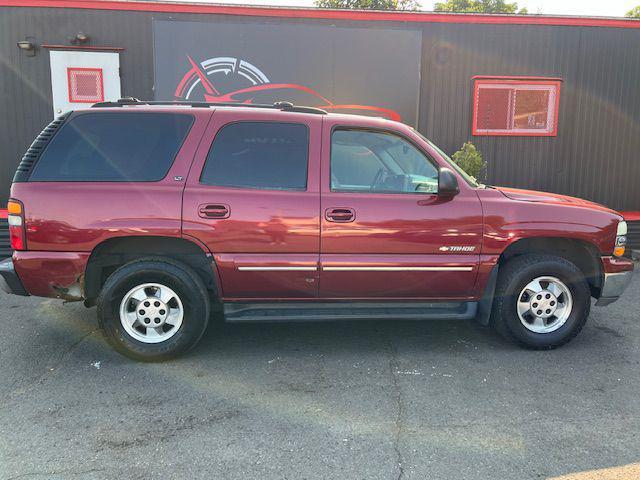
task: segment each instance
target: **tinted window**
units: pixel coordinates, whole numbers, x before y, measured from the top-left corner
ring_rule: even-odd
[[[308,129],[306,125],[289,123],[243,122],[226,125],[218,132],[213,143],[201,176],[201,182],[209,185],[257,189],[290,190],[302,190],[306,189],[308,154]]]
[[[360,130],[338,130],[332,133],[331,160],[331,190],[336,191],[390,193],[438,193],[438,170],[427,158],[424,154],[409,142],[398,136],[389,133]]]
[[[193,121],[193,116],[162,113],[91,113],[79,115],[63,126],[50,143],[36,165],[31,177],[32,181],[156,181],[165,177]]]

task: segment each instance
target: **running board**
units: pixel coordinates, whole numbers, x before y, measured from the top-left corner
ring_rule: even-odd
[[[385,303],[349,302],[331,302],[323,303],[297,302],[245,303],[232,302],[224,304],[224,311],[225,321],[232,323],[239,322],[295,322],[318,321],[387,319],[396,320],[468,320],[476,316],[478,306],[477,302],[459,302],[451,303],[429,302],[389,302]]]

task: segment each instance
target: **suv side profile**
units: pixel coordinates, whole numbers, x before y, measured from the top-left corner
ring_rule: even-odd
[[[146,362],[176,357],[198,343],[211,317],[220,310],[228,322],[377,318],[402,319],[476,319],[510,339],[530,348],[547,349],[563,345],[580,332],[589,314],[592,296],[603,306],[617,300],[631,279],[633,262],[623,257],[627,225],[620,214],[597,204],[561,195],[481,185],[459,169],[441,150],[409,126],[379,118],[337,114],[283,103],[267,106],[204,104],[181,105],[126,99],[63,115],[44,129],[26,153],[14,177],[8,209],[13,258],[0,262],[0,284],[8,293],[58,298],[97,307],[98,320],[110,344],[124,355]]]

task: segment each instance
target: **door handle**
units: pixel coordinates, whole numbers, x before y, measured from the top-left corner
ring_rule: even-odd
[[[198,212],[200,217],[205,218],[209,218],[222,219],[230,217],[230,206],[223,204],[203,204],[198,207]]]
[[[341,207],[337,208],[330,208],[325,211],[325,217],[327,221],[333,222],[344,223],[351,222],[355,220],[355,210],[351,208],[346,208]]]

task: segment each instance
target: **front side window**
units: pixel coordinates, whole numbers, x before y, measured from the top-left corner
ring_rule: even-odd
[[[137,182],[158,181],[165,177],[187,134],[193,121],[193,116],[184,114],[154,113],[136,113],[105,112],[83,114],[76,116],[63,126],[52,139],[34,168],[30,181],[124,181]]]
[[[201,183],[214,186],[256,189],[283,190],[306,190],[309,141],[309,129],[305,124],[265,122],[240,122],[224,126],[217,134],[210,150],[200,179]]]
[[[557,119],[561,81],[556,79],[519,79],[475,78],[473,130],[473,135],[518,135],[555,136],[557,132]]]
[[[424,193],[435,194],[438,190],[438,170],[421,151],[408,141],[399,136],[390,133],[365,130],[342,129],[333,131],[331,142],[331,190],[338,192],[406,193]]]

